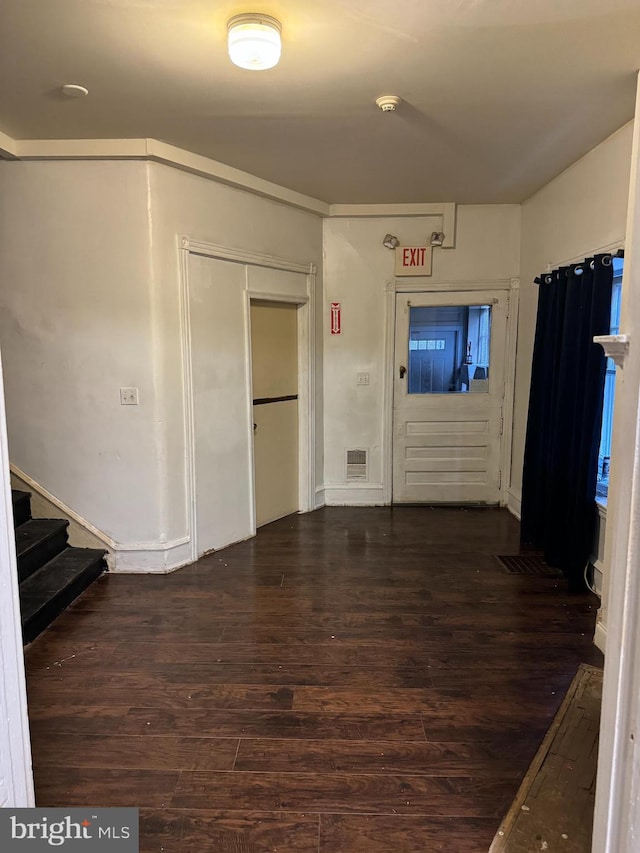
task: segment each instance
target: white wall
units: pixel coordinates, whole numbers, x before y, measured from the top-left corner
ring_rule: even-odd
[[[607,653],[604,675],[596,796],[592,848],[597,853],[637,853],[640,828],[640,753],[638,735],[640,728],[640,553],[640,442],[638,413],[640,401],[640,354],[636,342],[640,329],[640,303],[636,295],[640,284],[640,131],[640,84],[637,91],[632,153],[620,327],[621,332],[630,342],[627,350],[618,361],[611,459],[610,502],[605,559],[610,572]]]
[[[70,509],[115,542],[116,569],[162,571],[187,561],[188,514],[185,486],[185,431],[183,403],[178,234],[220,245],[316,263],[321,277],[322,227],[319,217],[255,195],[157,164],[124,161],[0,162],[0,340],[5,366],[10,456],[12,463]],[[132,385],[139,389],[139,406],[120,406],[119,388]],[[317,472],[322,473],[322,397],[317,405],[318,435]],[[318,343],[317,383],[321,389],[321,339]]]
[[[3,353],[10,456],[13,463],[100,530],[120,543],[157,541],[162,534],[158,497],[161,485],[158,466],[161,429],[153,354],[154,331],[151,301],[146,164],[133,162],[5,162],[0,163],[0,345]],[[138,386],[141,405],[121,407],[119,393],[120,386]]]
[[[602,248],[624,243],[631,159],[632,127],[631,122],[599,145],[524,203],[522,209],[521,303],[519,323],[511,490],[517,498],[521,498],[522,474],[533,344],[535,330],[538,290],[532,280],[550,264],[555,267],[564,262],[581,259]]]
[[[522,495],[522,472],[529,400],[529,389],[539,290],[532,280],[546,269],[546,264],[555,267],[573,260],[577,261],[603,249],[621,246],[625,240],[633,129],[631,122],[621,128],[524,203],[522,210],[522,245],[520,305],[512,461],[510,496],[514,505],[519,506]],[[600,535],[594,551],[597,558],[597,568],[601,573],[602,602],[596,633],[596,642],[604,651],[608,587],[607,566],[603,559],[606,512],[599,521]]]
[[[403,245],[423,245],[430,232],[440,227],[440,217],[388,217],[384,218],[333,218],[324,220],[325,273],[324,330],[325,487],[328,503],[382,501],[384,461],[382,454],[385,317],[385,286],[394,279],[394,253],[381,245],[385,233],[395,234]],[[456,249],[433,249],[433,275],[419,282],[458,282],[463,290],[465,283],[505,281],[519,276],[520,209],[518,205],[470,206],[458,207]],[[345,452],[347,448],[370,448],[369,483],[361,490],[345,482]],[[332,301],[342,303],[342,335],[331,336],[329,326],[329,308]],[[369,372],[369,386],[356,386],[357,372]]]
[[[314,262],[318,267],[317,324],[321,323],[322,265],[322,220],[316,216],[255,195],[158,164],[150,164],[150,197],[153,214],[153,273],[156,310],[162,330],[158,340],[156,356],[167,442],[165,454],[164,491],[166,498],[163,515],[166,534],[169,539],[182,536],[186,532],[185,505],[185,485],[182,368],[177,239],[179,235],[221,246],[274,256],[304,263]],[[317,333],[316,389],[316,475],[318,482],[322,483],[322,339]]]
[[[306,212],[160,164],[129,162],[5,162],[0,163],[0,342],[4,355],[11,460],[69,507],[120,544],[160,549],[189,535],[185,480],[178,236],[317,264],[321,283],[324,244],[324,293],[317,287],[316,476],[329,487],[331,502],[355,498],[345,481],[344,449],[366,447],[371,449],[369,488],[361,493],[367,503],[381,499],[384,467],[382,456],[385,286],[393,280],[393,254],[380,244],[385,233],[395,233],[403,244],[420,244],[441,223],[439,217],[320,218]],[[456,249],[434,249],[432,282],[490,282],[518,277],[522,280],[511,493],[519,500],[537,291],[531,280],[549,263],[562,262],[623,240],[632,127],[626,126],[538,193],[522,207],[522,251],[520,264],[520,206],[459,206]],[[342,302],[342,335],[329,335],[329,302]],[[132,384],[141,390],[139,407],[120,407],[119,388]],[[128,554],[129,567],[153,568],[141,554]],[[359,370],[371,374],[368,387],[355,385]]]
[[[555,267],[572,260],[577,261],[599,250],[621,246],[625,240],[631,161],[633,123],[629,123],[586,155],[523,204],[522,213],[521,302],[519,324],[512,461],[512,475],[510,495],[515,505],[521,504],[522,474],[538,291],[533,279],[545,270],[547,264]],[[597,568],[602,574],[599,582],[602,592],[602,602],[596,632],[596,642],[603,651],[606,639],[608,582],[604,543],[606,527],[606,513],[602,513],[599,522],[599,540],[594,550]]]

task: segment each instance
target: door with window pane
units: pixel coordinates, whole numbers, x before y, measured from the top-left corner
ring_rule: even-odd
[[[501,490],[500,457],[505,377],[504,371],[508,296],[506,292],[493,291],[477,293],[398,294],[396,307],[393,463],[393,503],[499,503]]]

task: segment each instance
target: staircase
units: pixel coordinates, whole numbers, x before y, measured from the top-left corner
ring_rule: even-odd
[[[12,498],[15,529],[23,639],[25,645],[34,639],[105,570],[104,551],[96,549],[69,547],[67,533],[68,521],[55,519],[35,519],[31,518],[30,493],[12,489]]]

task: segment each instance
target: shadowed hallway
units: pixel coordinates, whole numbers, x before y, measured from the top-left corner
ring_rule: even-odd
[[[197,564],[167,576],[104,575],[25,653],[38,805],[140,806],[142,852],[378,853],[446,850],[450,853],[485,853],[580,663],[603,664],[592,642],[597,598],[567,596],[562,579],[508,575],[495,556],[518,552],[518,524],[505,509],[329,508],[302,516],[291,516],[262,529],[257,537],[201,559]]]

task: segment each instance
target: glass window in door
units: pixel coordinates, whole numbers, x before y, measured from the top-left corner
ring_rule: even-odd
[[[474,305],[467,306],[410,307],[408,367],[408,394],[485,393],[489,392],[491,305]]]

